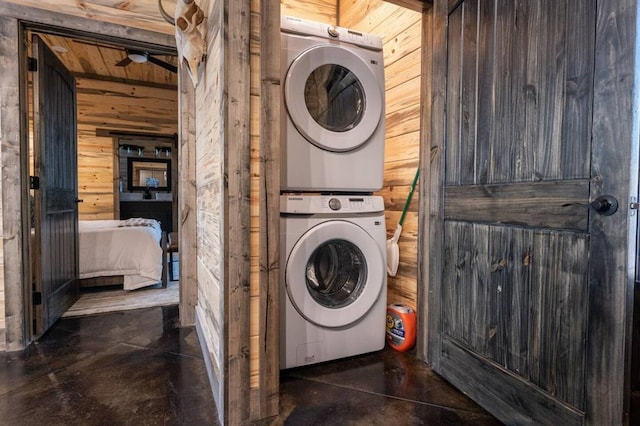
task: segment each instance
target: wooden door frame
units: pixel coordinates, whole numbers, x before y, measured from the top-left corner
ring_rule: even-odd
[[[631,145],[627,164],[613,164],[613,160],[600,158],[595,170],[607,176],[616,176],[617,168],[629,172],[626,188],[615,188],[619,182],[608,182],[608,191],[620,193],[621,214],[629,214],[629,197],[638,197],[638,128],[636,123],[640,122],[640,95],[633,93],[639,91],[640,73],[634,63],[638,56],[636,41],[638,28],[637,0],[605,0],[598,2],[594,84],[593,139],[628,140]],[[447,15],[461,1],[435,0],[432,27],[431,63],[425,71],[432,74],[430,139],[423,139],[422,158],[424,165],[429,165],[425,185],[421,184],[420,211],[424,212],[420,222],[425,225],[419,241],[421,269],[429,283],[421,283],[420,311],[428,308],[428,316],[420,318],[418,355],[437,368],[440,362],[439,327],[441,310],[437,302],[441,297],[440,275],[443,265],[443,204],[446,92],[447,30]],[[586,418],[587,424],[619,424],[628,419],[631,326],[633,303],[633,278],[635,269],[636,221],[632,215],[625,229],[615,229],[604,220],[600,231],[627,240],[627,265],[611,270],[610,281],[599,283],[598,295],[590,294],[590,311],[596,313],[600,296],[623,307],[617,312],[599,315],[603,324],[590,325],[586,344],[592,348],[588,353],[600,353],[599,359],[587,358],[586,380],[588,384]],[[593,180],[592,198],[602,193],[601,183],[596,176]],[[610,331],[617,329],[615,341],[611,342]],[[605,247],[595,247],[604,253]]]
[[[32,340],[32,332],[26,321],[31,317],[30,255],[29,251],[28,188],[28,128],[26,84],[26,71],[21,64],[26,64],[26,47],[24,39],[27,28],[57,30],[68,34],[75,32],[89,35],[96,38],[117,39],[175,49],[175,40],[174,36],[69,15],[8,3],[0,3],[0,27],[4,36],[0,41],[0,54],[5,60],[0,62],[3,77],[0,81],[0,92],[3,96],[3,102],[0,106],[2,121],[0,136],[2,143],[2,214],[4,237],[4,275],[6,318],[6,350],[21,350]],[[181,265],[180,316],[182,325],[194,324],[197,296],[194,261]],[[193,220],[179,220],[179,231],[182,236],[190,229],[195,236],[195,215],[189,215],[182,206],[195,206],[195,192],[181,194],[180,217],[190,216]],[[192,115],[196,107],[192,97],[187,96],[183,101],[182,109]],[[179,154],[179,174],[191,167],[187,162],[194,159]],[[193,146],[194,141],[184,135],[179,143],[181,150]],[[180,256],[189,255],[188,259],[195,259],[194,253],[185,253],[191,249],[188,244],[181,251]],[[178,117],[180,127],[183,114]]]

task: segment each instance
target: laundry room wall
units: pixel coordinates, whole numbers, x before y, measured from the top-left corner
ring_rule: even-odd
[[[291,16],[331,24],[337,24],[337,18],[338,0],[280,0],[281,10],[281,15]]]
[[[420,126],[420,92],[422,29],[422,15],[418,12],[379,0],[348,0],[339,2],[338,15],[338,25],[364,32],[376,34],[382,37],[385,64],[386,134],[384,188],[377,194],[384,197],[385,202],[387,235],[391,238],[399,220],[419,162]],[[396,277],[388,277],[388,303],[404,303],[417,309],[417,280],[418,190],[416,189],[405,220],[399,244],[400,262]]]

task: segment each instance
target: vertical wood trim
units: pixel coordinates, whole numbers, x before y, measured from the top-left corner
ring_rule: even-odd
[[[447,0],[436,0],[430,16],[432,32],[430,67],[427,71],[431,73],[431,125],[430,140],[426,138],[423,157],[428,161],[429,168],[425,185],[421,187],[427,191],[421,199],[424,205],[420,206],[420,211],[428,215],[428,227],[427,240],[423,242],[423,255],[427,258],[429,282],[428,297],[427,328],[422,331],[428,333],[428,338],[426,346],[422,345],[420,356],[425,359],[437,370],[440,362],[441,347],[440,300],[441,285],[440,278],[444,263],[443,256],[444,232],[443,209],[444,158],[445,124],[447,45],[447,25],[448,7]],[[431,146],[425,146],[428,141]]]
[[[624,208],[614,216],[606,217],[595,215],[591,218],[592,242],[590,247],[589,326],[587,338],[586,389],[586,416],[588,424],[622,424],[625,416],[624,407],[628,396],[623,386],[629,369],[625,364],[626,339],[630,334],[630,321],[628,317],[632,304],[634,241],[636,217],[630,217],[628,208]],[[591,197],[610,193],[620,201],[622,206],[626,206],[630,195],[637,195],[637,187],[630,187],[629,182],[636,181],[637,176],[630,177],[631,170],[637,173],[638,161],[637,139],[638,99],[634,97],[638,83],[638,5],[636,0],[604,0],[597,2],[597,15],[595,49],[593,128],[592,136]]]
[[[195,309],[198,301],[197,272],[197,220],[196,208],[197,204],[196,185],[196,135],[195,106],[195,91],[188,75],[181,67],[179,73],[179,117],[178,166],[178,175],[179,209],[178,213],[179,219],[176,229],[179,233],[179,268],[180,296],[179,309],[181,326],[194,325],[196,316]]]
[[[176,231],[179,229],[179,184],[179,163],[180,159],[179,150],[180,142],[178,133],[174,133],[171,144],[172,159],[171,164],[171,171],[172,183],[171,187],[172,199],[172,229]],[[180,119],[180,115],[178,115],[178,119]]]
[[[280,77],[280,2],[261,1],[260,41],[260,79],[261,83],[260,112],[260,189],[259,212],[260,222],[259,241],[259,286],[260,290],[259,329],[259,393],[259,419],[277,415],[279,410],[279,309],[280,253],[279,230],[280,150],[280,98],[281,94]]]
[[[27,176],[22,165],[27,163],[28,155],[21,157],[21,149],[26,146],[26,85],[21,85],[19,57],[23,57],[24,51],[19,46],[19,25],[15,19],[0,16],[0,130],[2,177],[2,225],[4,273],[6,332],[6,350],[18,350],[23,348],[28,337],[25,323],[26,301],[25,289],[22,276],[28,272],[25,260],[26,250],[23,252],[28,236],[23,233],[22,224],[30,222],[26,219],[28,198],[22,196],[26,191],[21,187]],[[20,109],[21,102],[25,107],[24,111]]]
[[[248,320],[250,316],[250,111],[250,0],[224,0],[224,130],[224,222],[226,226],[224,232],[224,315],[225,363],[224,418],[228,424],[246,424],[250,418],[250,325]]]
[[[431,44],[433,37],[433,7],[429,7],[422,15],[421,70],[421,104],[420,159],[419,206],[418,231],[418,248],[420,246],[417,269],[417,331],[417,356],[426,361],[429,350],[429,318],[430,300],[434,300],[430,294],[431,283],[429,278],[430,274],[429,251],[430,222],[428,213],[430,209],[430,172],[432,130],[431,115],[432,117],[433,54],[434,50]]]
[[[112,141],[112,157],[113,179],[113,209],[114,219],[120,219],[120,192],[119,188],[120,174],[119,142],[119,138],[113,136]]]

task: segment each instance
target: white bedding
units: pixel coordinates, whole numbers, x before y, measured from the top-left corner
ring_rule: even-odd
[[[146,286],[157,284],[161,280],[162,268],[161,229],[159,223],[154,221],[154,226],[117,226],[125,221],[115,220],[98,220],[94,221],[79,221],[79,275],[80,279],[104,276],[124,275],[124,290],[131,290]]]

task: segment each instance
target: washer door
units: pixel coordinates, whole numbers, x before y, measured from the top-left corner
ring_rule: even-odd
[[[285,77],[284,89],[285,103],[290,117],[297,130],[309,141],[320,148],[330,151],[341,152],[354,150],[366,142],[377,128],[382,117],[382,95],[379,83],[368,65],[359,57],[343,47],[327,45],[314,47],[303,52],[293,61]]]
[[[298,312],[307,320],[319,326],[330,327],[340,327],[348,325],[362,318],[376,302],[382,288],[384,275],[384,259],[376,243],[368,233],[358,226],[346,221],[336,220],[322,223],[310,229],[297,241],[290,253],[286,267],[285,280],[288,296]]]

